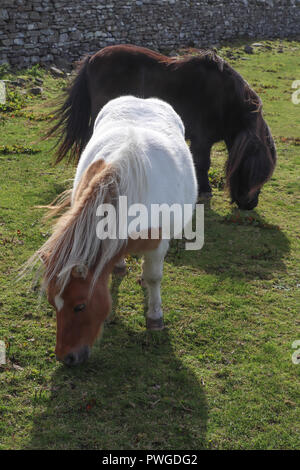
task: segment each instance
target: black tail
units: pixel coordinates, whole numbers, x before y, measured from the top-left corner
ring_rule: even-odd
[[[88,87],[87,74],[87,70],[90,56],[86,56],[79,64],[79,70],[73,82],[67,92],[67,98],[61,107],[56,111],[53,119],[58,121],[50,130],[47,134],[46,138],[55,135],[59,137],[57,145],[59,146],[55,154],[55,165],[67,156],[68,162],[78,161],[81,153],[90,137],[92,129],[91,120],[91,104]]]

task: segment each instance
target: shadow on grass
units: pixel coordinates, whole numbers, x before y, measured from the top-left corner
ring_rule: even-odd
[[[53,182],[50,187],[49,187],[45,189],[41,192],[35,193],[37,194],[37,198],[39,201],[38,205],[48,205],[52,203],[57,197],[67,189],[68,189],[72,186],[69,180],[67,180],[62,183],[58,182]]]
[[[203,387],[192,371],[183,366],[179,358],[175,355],[170,334],[167,329],[160,332],[150,332],[139,326],[133,327],[119,317],[114,317],[113,321],[106,326],[102,343],[95,346],[90,359],[86,364],[73,369],[59,366],[51,378],[51,391],[45,402],[40,404],[40,412],[36,411],[30,439],[26,446],[27,449],[102,449],[106,450],[143,449],[200,449],[206,447],[207,404]],[[114,278],[112,284],[112,293],[115,311],[118,307],[119,287],[121,280]]]
[[[271,279],[274,273],[286,273],[286,268],[284,259],[290,251],[290,242],[280,227],[271,225],[255,211],[242,214],[241,218],[236,220],[237,211],[233,209],[226,217],[220,215],[206,206],[204,222],[204,247],[198,251],[184,251],[185,240],[173,240],[166,260],[177,266],[189,266],[203,271],[209,274],[219,274],[226,277],[252,279]],[[251,217],[250,221],[247,217]]]

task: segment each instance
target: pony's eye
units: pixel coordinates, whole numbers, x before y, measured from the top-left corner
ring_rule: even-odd
[[[79,304],[74,307],[74,312],[76,312],[76,313],[81,311],[85,309],[86,305],[84,304]]]

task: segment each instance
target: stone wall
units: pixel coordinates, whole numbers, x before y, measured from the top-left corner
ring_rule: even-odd
[[[21,0],[0,0],[0,63],[8,62],[15,67],[21,67],[37,63],[54,63],[58,65],[76,60],[88,52],[93,52],[107,45],[122,43],[131,43],[148,47],[167,52],[180,47],[191,46],[197,47],[209,46],[231,39],[246,37],[256,39],[294,36],[300,34],[300,0],[156,0]]]

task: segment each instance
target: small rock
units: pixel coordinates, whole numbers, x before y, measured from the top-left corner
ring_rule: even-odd
[[[58,77],[63,77],[65,75],[63,71],[54,66],[50,67],[50,72],[51,72],[53,76]]]
[[[41,95],[43,92],[43,88],[38,86],[34,87],[33,87],[28,90],[30,94],[37,95]]]
[[[253,54],[253,47],[252,47],[248,45],[247,44],[244,48],[244,51],[248,54]]]
[[[40,78],[35,78],[34,82],[36,85],[40,85],[39,86],[43,84],[43,80]]]
[[[17,81],[19,86],[25,86],[26,84],[26,80],[23,78],[18,78],[18,79]]]
[[[11,364],[13,369],[20,371],[23,371],[24,369],[24,368],[14,363]]]

